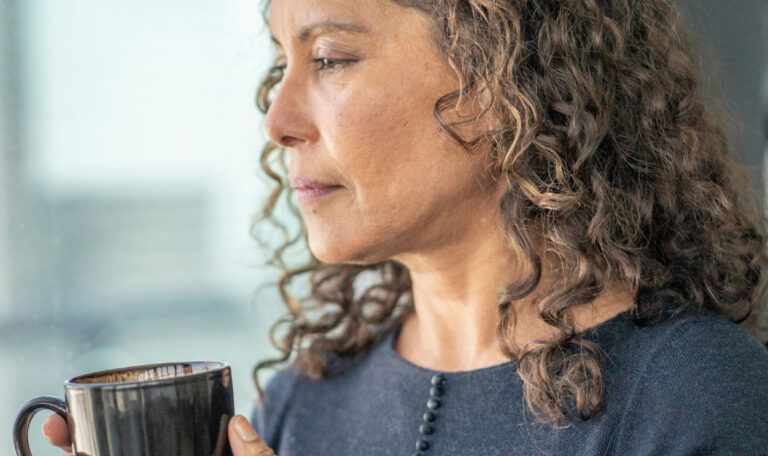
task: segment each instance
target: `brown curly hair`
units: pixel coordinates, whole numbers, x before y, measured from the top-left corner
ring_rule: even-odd
[[[437,123],[470,153],[490,153],[497,171],[508,180],[508,189],[499,203],[508,241],[524,258],[527,274],[499,292],[497,333],[504,353],[516,364],[524,385],[526,404],[539,422],[556,426],[575,411],[583,421],[602,411],[601,349],[573,327],[572,310],[591,302],[614,282],[628,283],[634,296],[630,315],[638,322],[650,323],[667,310],[664,298],[675,298],[673,311],[712,309],[762,337],[756,322],[765,289],[766,223],[750,187],[748,170],[731,150],[723,122],[730,122],[702,76],[700,51],[671,0],[390,0],[402,6],[418,10],[431,19],[433,38],[461,82],[459,89],[436,100],[434,112]],[[277,284],[289,312],[271,327],[270,340],[283,356],[258,363],[253,374],[261,398],[258,370],[288,361],[291,356],[314,379],[335,375],[328,361],[340,355],[358,360],[414,311],[409,271],[395,260],[368,265],[322,264],[310,254],[306,265],[290,267],[283,258],[292,247],[307,247],[306,230],[285,183],[285,150],[270,141],[261,154],[262,169],[277,185],[251,228],[253,233],[265,220],[284,233],[285,240],[268,262],[283,271]],[[558,337],[520,348],[512,340],[516,321],[512,303],[532,294],[540,282],[543,253],[558,258],[557,282],[533,300],[541,319],[558,330]],[[472,139],[457,134],[459,122],[447,123],[442,115],[468,99],[483,100],[483,110],[469,123],[490,112],[500,126]],[[257,106],[265,114],[281,74],[271,69],[257,91]],[[301,230],[293,234],[275,217],[281,198],[300,222]],[[310,291],[300,299],[288,290],[292,280],[308,274]],[[275,331],[285,325],[287,330],[278,343]]]

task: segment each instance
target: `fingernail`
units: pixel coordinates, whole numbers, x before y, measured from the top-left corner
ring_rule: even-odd
[[[251,442],[256,440],[259,438],[258,435],[245,418],[241,416],[237,416],[236,428],[238,433],[243,440],[247,442]]]

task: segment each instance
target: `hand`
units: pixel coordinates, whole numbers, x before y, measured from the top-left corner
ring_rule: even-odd
[[[234,456],[277,456],[260,438],[256,432],[255,432],[246,418],[240,415],[237,415],[229,421],[228,430],[228,437]]]
[[[277,456],[260,438],[251,426],[247,419],[240,415],[238,415],[229,420],[228,431],[229,442],[235,456]],[[71,453],[71,444],[66,423],[59,415],[53,414],[48,417],[43,425],[43,432],[49,442],[68,453]]]

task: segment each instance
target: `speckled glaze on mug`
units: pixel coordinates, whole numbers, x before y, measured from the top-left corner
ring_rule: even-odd
[[[226,363],[212,362],[181,362],[129,367],[77,376],[64,383],[66,401],[53,397],[40,397],[27,402],[18,414],[14,428],[14,442],[17,456],[30,456],[28,441],[28,428],[33,415],[40,409],[52,410],[64,418],[68,423],[73,449],[78,456],[106,456],[110,455],[137,456],[231,456],[227,435],[227,424],[234,411],[231,369]]]

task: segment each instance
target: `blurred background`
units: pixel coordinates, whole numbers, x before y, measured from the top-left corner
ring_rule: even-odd
[[[250,220],[265,196],[267,188],[258,171],[258,155],[264,139],[263,118],[253,105],[255,87],[271,60],[268,35],[259,15],[260,0],[181,0],[116,2],[99,0],[0,0],[0,454],[12,454],[11,431],[14,416],[24,402],[37,395],[63,395],[63,381],[77,374],[120,366],[176,360],[220,360],[232,364],[237,412],[249,414],[257,396],[250,374],[256,361],[275,353],[268,343],[267,330],[284,308],[274,288],[258,288],[276,277],[273,271],[260,267],[265,257],[249,235]],[[768,10],[764,0],[688,1],[680,3],[707,47],[707,73],[717,84],[743,126],[732,133],[733,143],[761,183],[768,130]],[[46,445],[39,430],[46,413],[41,413],[32,424],[32,449],[36,455],[59,455],[60,451]]]
[[[12,454],[11,429],[16,412],[26,400],[39,395],[63,395],[63,381],[77,374],[114,367],[167,361],[212,360],[229,362],[233,368],[237,412],[249,414],[257,396],[250,375],[256,361],[272,354],[266,330],[282,311],[282,303],[272,289],[256,290],[274,275],[261,267],[264,255],[249,236],[250,219],[265,195],[265,185],[259,178],[257,159],[264,139],[263,120],[253,103],[255,87],[272,59],[258,0],[181,0],[116,2],[97,0],[1,0],[0,7],[0,376],[0,454]],[[32,449],[38,455],[58,455],[62,452],[47,446],[38,432],[46,414],[42,411],[32,424]]]

